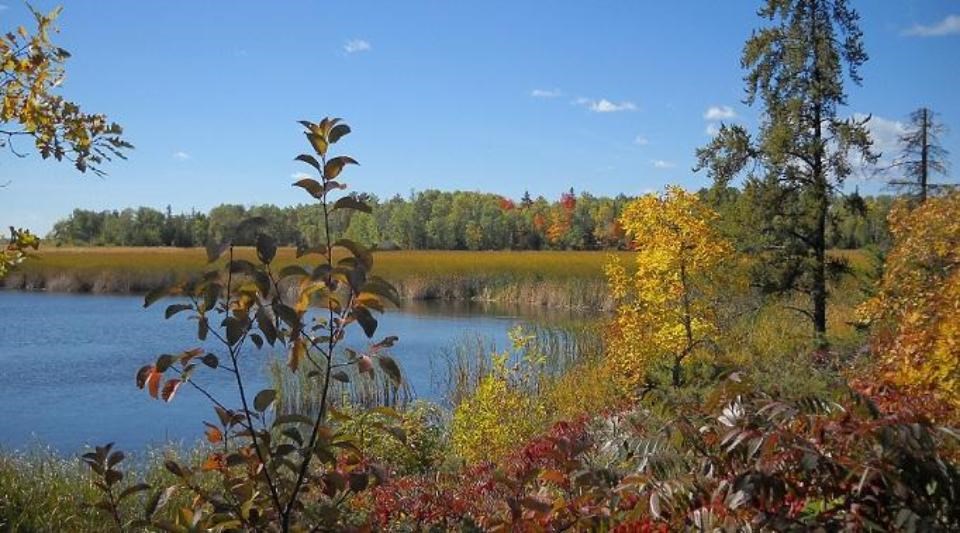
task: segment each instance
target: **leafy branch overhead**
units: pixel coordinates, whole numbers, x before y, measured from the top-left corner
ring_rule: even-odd
[[[24,26],[0,36],[0,130],[0,148],[7,147],[14,155],[25,157],[14,140],[20,137],[30,138],[43,159],[70,160],[81,173],[88,170],[102,176],[101,164],[116,157],[125,158],[124,151],[134,147],[122,137],[123,130],[121,126],[108,120],[105,115],[85,113],[79,106],[55,93],[65,78],[64,64],[71,54],[52,43],[50,35],[57,31],[54,24],[60,13],[60,7],[45,15],[31,8],[37,27],[32,35]]]

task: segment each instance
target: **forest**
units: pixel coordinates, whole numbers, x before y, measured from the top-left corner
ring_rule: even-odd
[[[411,194],[409,198],[397,196],[383,202],[370,195],[362,198],[372,212],[337,212],[331,221],[333,231],[371,248],[419,250],[597,250],[627,249],[629,241],[619,221],[623,208],[633,199],[623,195],[614,198],[596,197],[588,193],[565,192],[553,203],[540,196],[534,199],[527,194],[517,201],[491,193],[428,190]],[[220,205],[205,213],[176,214],[145,207],[99,212],[78,209],[55,224],[45,241],[58,246],[159,246],[194,247],[218,240],[245,219],[261,217],[280,246],[295,246],[324,242],[317,223],[323,212],[318,206],[303,204],[289,207],[265,206]],[[890,244],[885,221],[893,200],[892,195],[862,198],[833,200],[827,237],[830,248],[851,249]],[[733,217],[750,208],[736,187],[722,190],[701,189],[697,194],[713,208]],[[239,236],[236,244],[253,246],[255,235]]]
[[[908,110],[893,153],[882,159],[870,130],[872,116],[849,112],[850,91],[864,83],[868,57],[860,14],[849,0],[760,0],[740,57],[745,104],[759,114],[756,123],[724,122],[693,151],[702,190],[669,185],[641,195],[607,198],[570,190],[555,200],[431,189],[383,200],[362,192],[358,150],[369,133],[343,118],[312,116],[288,126],[301,135],[288,156],[304,171],[290,180],[304,203],[294,206],[256,205],[221,205],[205,213],[178,214],[146,208],[105,211],[75,210],[43,238],[16,227],[0,257],[0,277],[22,280],[54,263],[58,276],[104,268],[122,253],[139,275],[158,274],[150,286],[126,287],[137,296],[104,298],[81,312],[56,309],[95,295],[60,296],[53,285],[0,291],[0,308],[8,310],[7,350],[40,346],[34,357],[0,355],[0,378],[40,369],[22,392],[42,388],[45,397],[24,409],[42,414],[72,384],[94,392],[66,399],[90,409],[56,423],[99,428],[111,436],[78,450],[0,449],[0,531],[383,531],[618,532],[715,531],[959,531],[960,515],[960,191],[952,184],[943,115],[924,105]],[[53,43],[57,15],[28,8],[37,26],[0,35],[1,139],[85,173],[97,173],[136,153],[123,127],[59,96],[67,52]],[[410,385],[426,367],[398,356],[405,343],[422,353],[426,335],[457,322],[391,322],[417,299],[519,302],[509,292],[570,311],[567,323],[510,322],[506,345],[465,342],[428,371],[440,374],[441,395],[419,398]],[[150,427],[174,417],[196,429],[191,441],[132,450],[116,443],[131,439],[111,417],[115,410]],[[474,281],[469,291],[427,291],[419,297],[392,278],[415,269],[420,276]],[[107,363],[55,359],[64,352],[103,352],[131,331],[137,343]],[[854,175],[863,165],[891,195],[861,196]],[[39,327],[47,314],[77,323],[68,330]],[[593,101],[594,111],[630,110],[632,103]],[[350,40],[342,54],[370,52],[370,42]],[[488,291],[492,273],[517,282]],[[323,83],[340,74],[327,67]]]

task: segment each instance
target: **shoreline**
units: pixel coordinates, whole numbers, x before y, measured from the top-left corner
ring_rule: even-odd
[[[421,279],[415,278],[394,282],[402,301],[474,302],[481,303],[513,304],[559,310],[606,312],[612,309],[612,301],[604,292],[604,285],[598,281],[586,280],[564,283],[527,280],[500,281],[480,278]],[[34,292],[55,294],[98,295],[121,295],[140,296],[169,282],[146,283],[141,280],[135,282],[124,280],[112,282],[98,278],[92,282],[80,280],[67,274],[48,280],[41,278],[25,277],[9,281],[15,274],[0,284],[0,291]]]

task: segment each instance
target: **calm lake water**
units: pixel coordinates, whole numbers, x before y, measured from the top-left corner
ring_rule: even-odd
[[[186,314],[165,321],[163,302],[145,310],[139,296],[73,295],[0,291],[0,449],[14,449],[46,444],[64,453],[73,453],[88,445],[113,441],[129,451],[170,442],[190,443],[202,436],[202,420],[216,419],[209,402],[196,391],[184,386],[170,404],[153,399],[134,385],[135,371],[143,365],[152,363],[160,353],[177,353],[197,346],[195,322],[186,320]],[[506,332],[518,323],[544,319],[542,311],[468,304],[419,303],[381,316],[378,337],[397,334],[401,340],[390,352],[403,368],[417,397],[435,400],[439,393],[436,376],[443,367],[443,354],[460,340],[480,336],[501,348],[507,345]],[[268,385],[266,370],[270,358],[279,355],[266,348],[244,354],[243,362],[253,393]],[[232,375],[199,367],[194,379],[225,399],[232,397]],[[215,343],[208,346],[219,355]]]

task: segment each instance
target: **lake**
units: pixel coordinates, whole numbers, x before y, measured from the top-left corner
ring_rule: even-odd
[[[142,365],[152,363],[160,353],[178,353],[197,346],[195,321],[188,321],[186,313],[170,320],[163,320],[164,301],[144,310],[140,296],[79,295],[0,291],[0,449],[18,449],[39,445],[50,446],[63,453],[73,453],[88,445],[115,441],[119,447],[132,451],[171,442],[191,444],[203,434],[202,420],[215,420],[210,402],[190,387],[182,387],[171,404],[156,400],[135,386],[135,373]],[[418,398],[438,399],[443,357],[459,340],[479,337],[502,349],[508,345],[506,332],[517,324],[571,317],[569,313],[547,313],[540,309],[494,306],[471,303],[415,302],[381,316],[377,336],[398,335],[401,341],[389,352],[401,365]],[[267,348],[244,352],[241,365],[249,379],[249,395],[268,385],[267,370],[269,359],[283,355]],[[193,376],[219,398],[235,398],[232,374],[202,367]],[[353,331],[354,346],[362,346],[360,328]],[[206,346],[221,356],[215,343]]]

